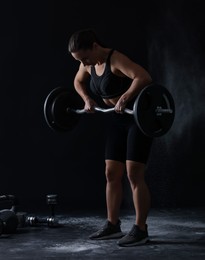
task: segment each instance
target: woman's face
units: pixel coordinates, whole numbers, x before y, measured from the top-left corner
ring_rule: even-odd
[[[84,66],[89,65],[94,65],[92,66],[96,65],[97,61],[95,53],[93,47],[92,49],[82,50],[77,51],[79,52],[71,53],[71,54],[74,58],[75,59],[81,62]]]

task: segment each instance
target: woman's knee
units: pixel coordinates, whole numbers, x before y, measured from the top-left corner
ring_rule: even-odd
[[[144,181],[145,167],[145,165],[144,164],[130,161],[127,161],[126,165],[127,175],[128,179],[131,184],[135,184],[136,185]]]
[[[125,168],[125,165],[123,163],[115,161],[107,160],[106,161],[106,166],[105,170],[106,180],[109,182],[114,182],[121,181]]]

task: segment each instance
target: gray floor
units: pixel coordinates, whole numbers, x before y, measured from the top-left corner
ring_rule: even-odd
[[[120,247],[116,244],[116,240],[98,241],[93,241],[88,239],[88,235],[93,232],[105,222],[104,213],[94,212],[78,212],[57,214],[56,216],[62,227],[53,228],[42,225],[38,227],[30,227],[18,228],[16,234],[9,235],[3,234],[0,237],[0,260],[16,259],[27,260],[34,259],[38,260],[45,259],[63,259],[91,259],[95,260],[102,259],[160,259],[205,259],[205,210],[201,208],[193,208],[189,209],[151,209],[148,220],[150,242],[146,245],[129,248],[124,248]],[[134,222],[134,213],[130,212],[122,212],[121,217],[123,231],[128,232]]]

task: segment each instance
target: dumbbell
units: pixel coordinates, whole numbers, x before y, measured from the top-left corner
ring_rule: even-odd
[[[45,217],[31,216],[27,216],[26,219],[26,226],[33,226],[46,225],[49,227],[57,227],[59,225],[57,220],[53,217]]]
[[[50,207],[51,212],[51,216],[54,217],[55,213],[55,205],[56,207],[58,200],[57,202],[58,196],[55,194],[48,194],[46,197],[47,201],[47,205],[51,206]]]
[[[60,225],[55,217],[55,207],[57,204],[57,200],[58,196],[55,194],[50,194],[46,196],[47,205],[50,205],[51,215],[47,217],[41,217],[33,215],[29,215],[25,212],[21,212],[17,213],[19,223],[19,227],[33,226],[46,225],[50,227],[56,227]]]

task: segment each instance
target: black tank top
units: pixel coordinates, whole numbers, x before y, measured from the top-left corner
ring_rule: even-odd
[[[97,75],[94,66],[91,66],[91,73],[90,88],[92,92],[96,95],[101,96],[103,99],[114,98],[121,95],[130,87],[131,83],[131,79],[127,77],[120,77],[112,73],[110,66],[110,58],[114,50],[115,49],[112,49],[108,56],[107,60],[106,61],[105,69],[102,75],[100,76]]]

